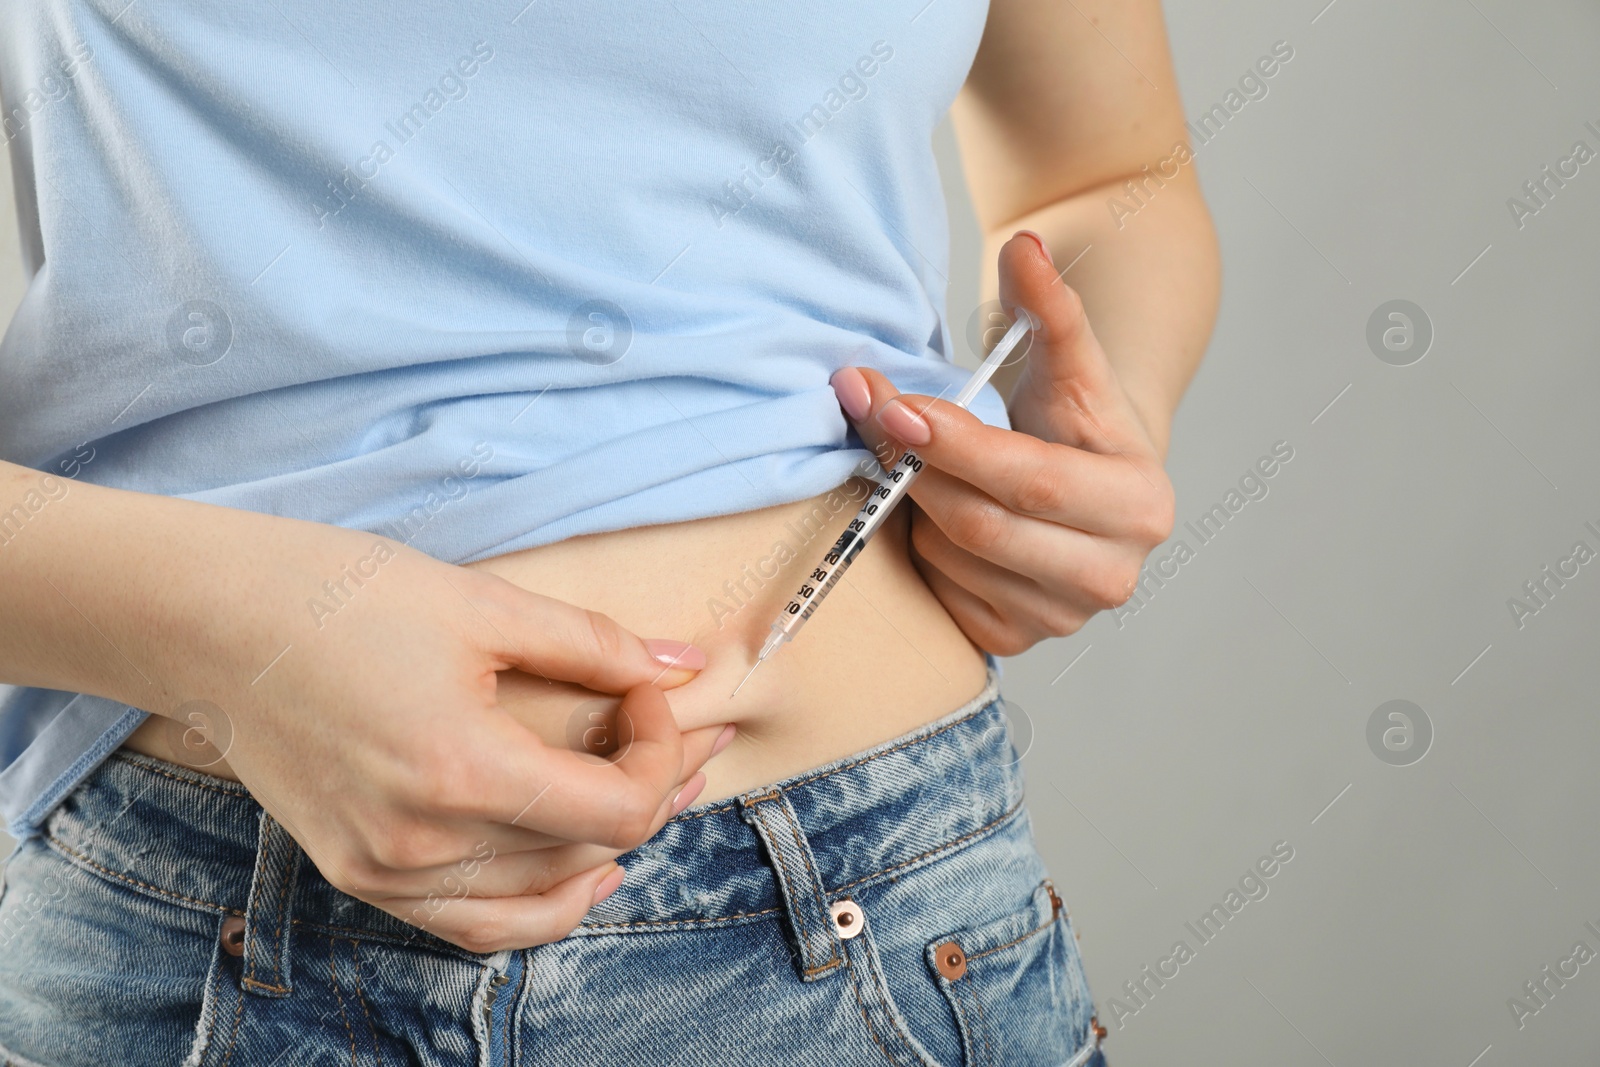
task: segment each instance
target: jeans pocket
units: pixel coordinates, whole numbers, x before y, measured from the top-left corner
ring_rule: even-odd
[[[949,1004],[960,1030],[964,1067],[1080,1067],[1092,1061],[1103,1033],[1092,1016],[1092,1001],[1070,920],[1049,880],[1039,883],[1025,908],[993,921],[952,931],[927,943],[925,957],[930,972]]]
[[[140,888],[68,858],[36,837],[23,841],[5,869],[7,889],[0,903],[0,1061],[74,1067],[114,1063],[181,1063],[193,1047],[203,994],[214,960],[219,914],[158,899]]]

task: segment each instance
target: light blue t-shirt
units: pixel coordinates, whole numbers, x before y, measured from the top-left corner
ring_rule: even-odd
[[[628,0],[362,3],[345,0],[0,0],[0,115],[16,182],[28,290],[0,348],[0,458],[72,479],[379,532],[448,562],[464,563],[587,533],[746,511],[817,495],[843,482],[867,456],[841,415],[828,378],[843,365],[873,365],[906,391],[937,395],[962,383],[944,313],[949,235],[930,135],[964,81],[988,14],[985,0],[822,0],[802,5]],[[0,812],[13,835],[26,835],[146,714],[100,697],[0,686]],[[0,549],[28,532],[29,506],[0,499]],[[972,407],[987,423],[1007,425],[1002,401],[991,388]]]

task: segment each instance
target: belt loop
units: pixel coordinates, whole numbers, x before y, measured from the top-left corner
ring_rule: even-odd
[[[290,961],[291,906],[303,854],[296,841],[264,810],[260,816],[257,857],[247,905],[241,983],[246,992],[268,997],[285,997],[291,992]]]
[[[764,793],[744,795],[738,798],[742,817],[761,837],[775,870],[794,941],[799,948],[795,963],[802,981],[813,981],[838,968],[843,961],[839,938],[828,911],[826,891],[817,873],[815,860],[802,832],[794,810],[783,790],[774,789]]]

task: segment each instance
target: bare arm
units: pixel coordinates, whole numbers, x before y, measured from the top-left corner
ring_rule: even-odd
[[[1163,467],[1173,412],[1206,346],[1217,306],[1220,271],[1215,235],[1192,171],[1158,0],[992,0],[985,37],[953,113],[977,213],[1000,270],[984,294],[1036,313],[1042,325],[1027,354],[998,385],[1006,395],[1012,430],[1000,430],[937,398],[898,395],[892,383],[873,370],[846,368],[834,375],[834,388],[865,441],[885,455],[913,445],[927,466],[913,489],[912,550],[918,570],[970,639],[989,652],[1013,656],[1048,637],[1072,634],[1097,612],[1128,601],[1148,551],[1171,535],[1174,495]],[[1007,239],[1018,227],[1037,231],[1041,243],[1022,235]],[[1114,212],[1108,201],[1120,192],[1126,210]],[[1129,180],[1143,190],[1127,198]]]
[[[985,264],[1016,228],[1030,229],[1042,235],[1064,280],[1077,290],[1110,361],[1161,455],[1165,455],[1172,415],[1205,349],[1215,316],[1220,286],[1220,262],[1215,234],[1196,179],[1158,0],[992,0],[986,31],[966,86],[952,111],[975,207],[986,236]],[[998,280],[985,270],[985,300],[996,296]]]
[[[481,571],[451,566],[367,532],[76,482],[0,462],[0,681],[98,695],[170,717],[189,701],[206,700],[232,725],[226,760],[260,803],[297,839],[332,885],[477,952],[559,940],[622,878],[611,858],[649,838],[673,812],[673,798],[710,754],[720,725],[681,734],[659,687],[686,681],[689,672],[667,671],[645,643],[607,618],[523,590]],[[624,697],[635,738],[625,761],[596,765],[567,750],[547,747],[497,706],[497,672],[514,668]],[[365,580],[351,610],[324,626],[306,607],[324,583],[347,581],[353,572]],[[444,887],[470,879],[470,892],[441,912],[434,905]]]
[[[8,463],[0,463],[0,588],[6,589],[5,612],[0,614],[0,682],[102,696],[165,716],[186,700],[235,688],[226,677],[202,682],[190,668],[199,662],[219,662],[213,641],[250,641],[253,620],[263,624],[286,613],[285,590],[264,600],[244,583],[247,557],[272,530],[263,516],[86,484]],[[244,604],[227,636],[204,624],[204,604]]]

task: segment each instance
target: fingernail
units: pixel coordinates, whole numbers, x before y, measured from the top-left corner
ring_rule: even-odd
[[[707,783],[703,772],[698,772],[689,781],[678,794],[673,803],[672,814],[675,816],[687,808],[702,791]]]
[[[1054,264],[1053,258],[1049,250],[1042,237],[1034,231],[1028,230],[1019,230],[1015,236],[1022,235],[1032,238],[1038,245],[1041,253],[1053,268]]]
[[[602,880],[596,887],[593,899],[593,904],[598,904],[612,894],[623,882],[625,875],[625,869],[619,865],[614,865],[615,869]]]
[[[647,639],[644,643],[650,655],[665,666],[694,671],[702,670],[706,665],[707,661],[704,651],[694,645],[669,639]]]
[[[877,420],[882,427],[896,438],[910,445],[918,446],[927,444],[931,439],[931,429],[923,417],[914,411],[900,399],[896,398],[888,402],[878,413]]]
[[[855,367],[846,367],[835,373],[830,381],[841,406],[850,418],[858,421],[864,418],[870,410],[871,402],[870,388],[864,376]]]
[[[734,724],[729,723],[724,728],[714,743],[710,754],[714,757],[726,748],[732,741],[737,731]]]

